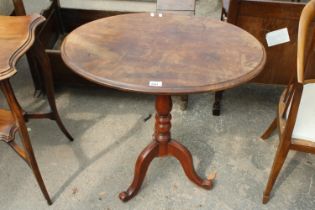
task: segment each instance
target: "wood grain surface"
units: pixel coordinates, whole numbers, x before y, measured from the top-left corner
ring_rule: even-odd
[[[22,56],[25,51],[31,47],[35,37],[34,35],[36,26],[43,22],[44,18],[39,15],[33,15],[31,16],[22,16],[18,17],[6,16],[0,16],[0,47],[1,45],[0,52],[0,79],[2,80],[10,77],[16,73],[15,64],[18,59]]]
[[[165,14],[160,18],[157,14],[153,17],[146,13],[138,13],[115,16],[94,21],[78,28],[67,36],[61,48],[62,57],[66,64],[75,72],[87,79],[99,84],[123,90],[157,94],[183,94],[227,89],[248,81],[255,77],[262,69],[266,60],[265,48],[251,35],[238,27],[220,21],[202,17],[184,16]],[[162,81],[162,87],[149,87],[149,81]]]

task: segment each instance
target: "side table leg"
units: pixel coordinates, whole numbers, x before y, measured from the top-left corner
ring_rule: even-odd
[[[135,169],[133,182],[132,183],[126,191],[120,193],[119,196],[120,199],[125,202],[129,200],[136,195],[139,190],[141,186],[145,176],[148,168],[152,160],[158,155],[158,151],[159,147],[157,142],[154,141],[146,147],[141,153],[138,158],[136,164]]]
[[[205,189],[211,189],[212,187],[212,180],[204,179],[204,180],[199,177],[196,172],[193,165],[193,161],[191,153],[181,144],[178,142],[174,140],[172,140],[168,145],[168,151],[169,155],[174,156],[181,164],[187,177],[194,183],[199,186]]]
[[[44,87],[45,91],[51,111],[48,113],[43,114],[37,113],[31,114],[27,114],[26,117],[31,118],[48,118],[55,121],[60,129],[64,134],[70,141],[73,141],[73,138],[64,125],[59,115],[56,105],[55,95],[54,88],[53,79],[50,61],[41,42],[38,40],[34,43],[34,48],[32,49],[36,52],[37,56],[38,63],[39,65],[42,70],[41,75],[42,73],[42,79],[44,82]]]
[[[127,201],[136,195],[140,188],[146,174],[148,168],[152,160],[156,157],[173,156],[179,160],[184,170],[186,175],[192,182],[201,187],[205,189],[211,189],[212,185],[212,180],[204,180],[199,177],[196,172],[193,165],[193,160],[190,152],[182,145],[176,141],[171,140],[171,115],[172,103],[171,96],[156,96],[156,104],[155,129],[153,137],[153,142],[146,147],[139,156],[136,163],[134,177],[133,181],[129,188],[125,191],[119,194],[119,198],[123,201]]]

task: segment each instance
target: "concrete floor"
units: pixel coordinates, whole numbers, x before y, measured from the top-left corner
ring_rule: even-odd
[[[275,186],[270,202],[266,205],[261,204],[262,193],[268,177],[278,142],[278,137],[276,133],[267,141],[260,140],[259,136],[274,118],[277,102],[283,87],[254,85],[249,84],[225,92],[223,103],[223,111],[220,117],[211,116],[212,93],[191,95],[188,111],[181,111],[178,104],[174,101],[172,133],[174,138],[180,140],[192,153],[198,174],[203,177],[215,172],[217,176],[213,190],[208,191],[197,187],[186,178],[179,163],[173,158],[155,159],[149,169],[143,185],[138,195],[127,203],[122,203],[118,198],[119,192],[126,189],[132,181],[135,161],[139,153],[151,140],[154,122],[152,118],[144,123],[144,119],[150,114],[154,114],[154,100],[153,96],[120,92],[108,89],[78,88],[62,87],[57,89],[57,104],[64,123],[76,139],[70,143],[51,120],[32,120],[28,125],[36,157],[43,177],[49,192],[54,202],[52,206],[48,206],[39,189],[31,171],[23,161],[5,144],[0,144],[0,209],[59,209],[103,209],[107,210],[122,209],[177,209],[183,210],[198,209],[216,209],[220,210],[231,209],[315,209],[315,157],[308,154],[291,152]],[[46,108],[45,98],[32,98],[33,88],[26,62],[23,58],[18,65],[19,72],[12,80],[18,99],[26,110],[37,110]],[[210,7],[204,11],[213,11]]]

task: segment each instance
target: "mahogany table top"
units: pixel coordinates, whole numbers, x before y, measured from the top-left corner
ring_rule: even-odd
[[[98,84],[122,90],[156,94],[183,94],[222,90],[227,89],[246,82],[255,77],[262,69],[266,60],[265,50],[261,43],[248,33],[240,28],[224,22],[203,17],[189,16],[181,16],[165,14],[161,17],[157,14],[153,17],[147,13],[137,13],[114,16],[97,20],[86,24],[76,29],[67,36],[62,45],[61,52],[63,60],[73,71],[85,78]]]
[[[24,53],[27,50],[31,47],[35,37],[35,27],[45,20],[41,15],[33,15],[29,16],[21,16],[17,17],[9,16],[0,16],[0,76],[0,80],[5,79],[10,77],[16,73],[15,64],[16,62]]]

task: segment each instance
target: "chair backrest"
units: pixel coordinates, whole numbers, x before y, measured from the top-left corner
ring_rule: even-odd
[[[315,34],[313,29],[310,38],[309,34],[309,30],[311,25],[314,20],[315,16],[315,0],[312,0],[308,3],[307,3],[302,12],[301,15],[299,23],[298,34],[298,39],[297,60],[297,81],[300,83],[306,83],[309,81],[305,80],[304,72],[305,74],[305,69],[310,53],[311,50],[314,49],[314,43],[313,38]],[[307,43],[311,43],[311,45],[307,46]],[[311,39],[313,40],[308,40]]]

